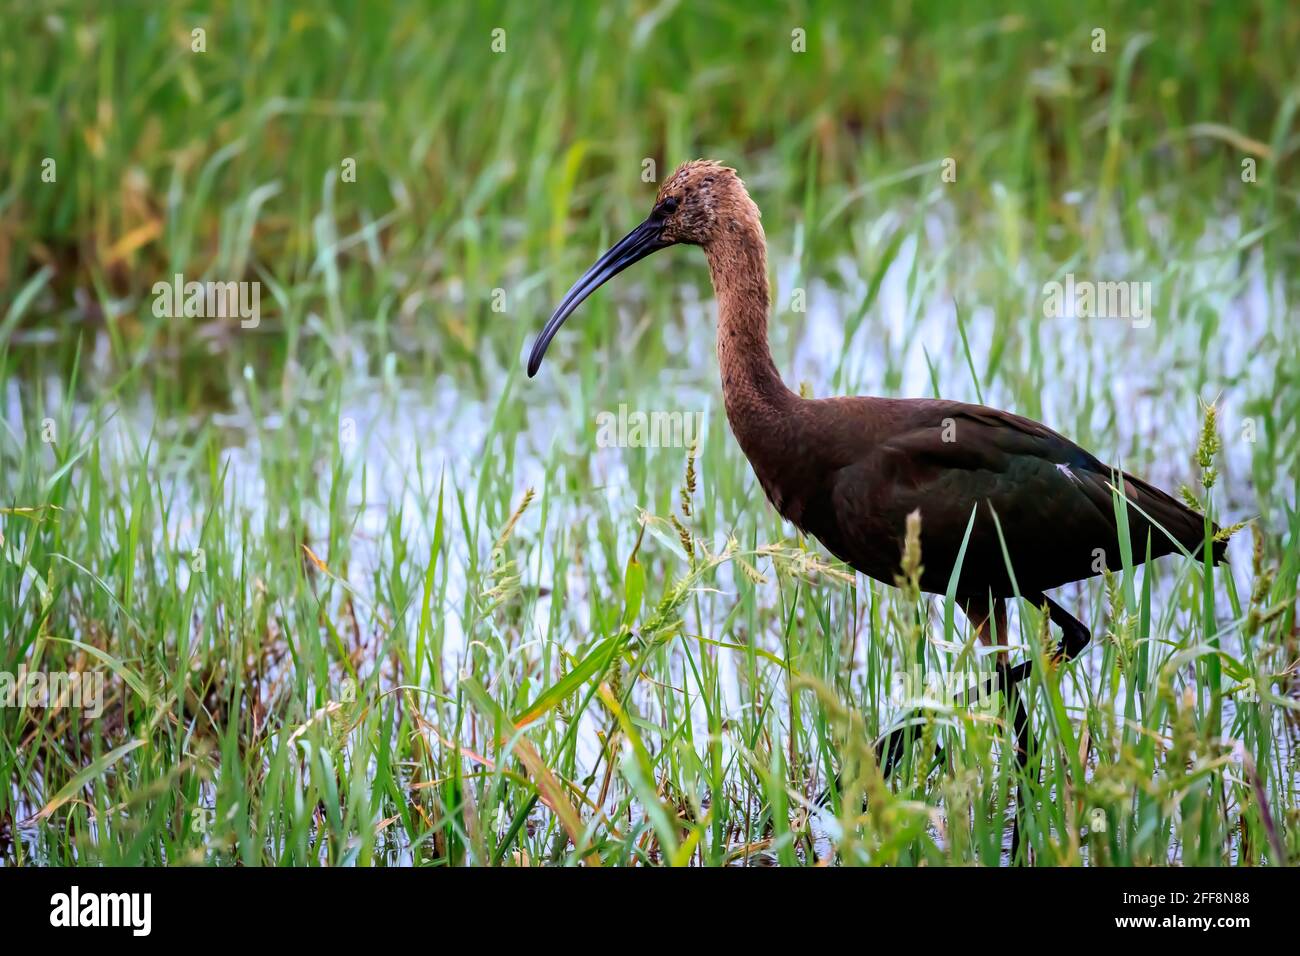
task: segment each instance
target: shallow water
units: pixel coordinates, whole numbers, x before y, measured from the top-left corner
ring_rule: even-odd
[[[1253,445],[1242,437],[1249,403],[1272,394],[1269,350],[1260,343],[1295,339],[1280,277],[1270,281],[1258,259],[1224,255],[1238,227],[1227,219],[1200,243],[1204,254],[1169,282],[1169,312],[1144,329],[1120,319],[1042,318],[1041,278],[1022,268],[1023,333],[1007,344],[1002,364],[1014,374],[999,377],[983,391],[984,403],[1030,414],[1068,435],[1091,434],[1093,452],[1171,489],[1193,477],[1190,459],[1200,427],[1199,398],[1217,398],[1225,452],[1217,498],[1224,523],[1253,515],[1258,507],[1251,487]],[[348,580],[366,600],[374,600],[372,570],[392,558],[386,538],[391,515],[400,507],[409,555],[427,554],[439,479],[445,475],[465,494],[470,515],[479,515],[475,477],[493,442],[512,441],[514,499],[531,487],[548,494],[547,458],[557,449],[585,458],[596,485],[585,495],[559,494],[550,501],[550,534],[563,526],[589,530],[597,514],[617,515],[620,554],[631,548],[641,502],[628,484],[632,456],[662,454],[684,459],[684,452],[590,445],[589,410],[577,409],[557,368],[529,382],[515,372],[514,396],[528,406],[528,431],[503,439],[492,432],[496,397],[446,375],[430,381],[372,372],[364,348],[356,345],[337,413],[341,451],[350,465],[347,500],[354,508],[365,503],[352,544]],[[807,380],[817,395],[839,392],[930,396],[932,363],[945,387],[944,398],[977,400],[958,335],[953,289],[933,276],[914,289],[914,275],[931,269],[933,252],[908,239],[884,277],[874,309],[851,340],[845,341],[844,316],[852,314],[865,289],[864,267],[847,258],[832,270],[837,283],[809,282],[806,314],[782,311],[798,272],[791,263],[777,268],[772,336],[775,354],[791,385]],[[261,465],[287,431],[303,426],[278,412],[258,417],[247,385],[261,373],[248,369],[245,380],[230,383],[228,408],[195,412],[191,421],[159,417],[145,399],[119,409],[100,439],[106,459],[135,462],[151,433],[157,437],[151,461],[162,490],[176,503],[163,537],[181,547],[194,540],[204,512],[203,496],[187,486],[187,463],[165,459],[185,444],[179,438],[205,417],[225,436],[221,465],[229,468],[227,495],[259,520],[269,512],[289,534],[297,522],[319,535],[329,520],[320,495],[303,498],[306,514],[278,514],[266,491]],[[719,412],[717,376],[711,345],[712,307],[691,288],[683,293],[683,321],[665,323],[661,333],[681,363],[607,405],[704,413],[703,444],[732,441]],[[443,608],[445,674],[466,668],[467,537],[449,533],[451,579]],[[59,381],[10,380],[2,391],[4,422],[16,436],[32,430],[24,415],[33,389],[43,390],[51,407],[63,390]],[[978,371],[999,328],[998,316],[973,296],[960,310]],[[585,633],[587,569],[570,569],[563,617],[574,633]],[[732,719],[748,707],[735,660],[723,656],[724,706]],[[1210,349],[1171,317],[1194,308],[1219,315]],[[525,551],[524,580],[549,586],[552,552],[540,544]],[[728,614],[726,567],[718,574],[722,593],[698,605],[712,620],[694,622],[706,634]],[[1023,408],[1017,369],[1034,364],[1045,371],[1033,410]],[[579,737],[581,762],[592,767],[599,753],[596,721],[588,714]],[[552,608],[544,595],[533,606],[532,634],[545,634]],[[1248,590],[1249,560],[1235,560],[1231,568],[1239,593]],[[928,227],[938,247],[951,226],[938,213]],[[975,258],[949,281],[977,275],[982,260]],[[322,445],[319,468],[325,481],[333,448]],[[308,420],[321,417],[310,396],[299,409]],[[506,667],[505,646],[488,648],[498,667]],[[1233,540],[1232,557],[1248,555],[1249,542]],[[92,366],[107,353],[102,334],[92,354]],[[492,535],[480,535],[478,559],[485,560]],[[533,529],[537,505],[521,522],[521,534]],[[603,568],[604,553],[593,547],[588,565]],[[698,733],[708,733],[703,711],[693,709]],[[1112,263],[1115,275],[1134,272],[1132,263]],[[754,637],[780,651],[770,634]],[[772,515],[765,511],[758,526],[771,527]],[[1083,592],[1068,588],[1067,606]],[[865,664],[864,634],[856,664]],[[1196,388],[1204,378],[1219,392]],[[780,683],[765,690],[780,699]],[[939,601],[931,621],[943,619]]]

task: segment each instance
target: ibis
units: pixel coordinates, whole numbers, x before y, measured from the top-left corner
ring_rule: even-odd
[[[1046,593],[1121,565],[1121,527],[1126,527],[1129,554],[1135,563],[1178,552],[1198,554],[1208,537],[1204,517],[1142,479],[1105,464],[1079,445],[1041,423],[1007,411],[959,401],[881,397],[804,398],[784,385],[768,345],[769,292],[765,238],[758,209],[735,170],[712,160],[683,163],[661,187],[648,217],[599,258],[564,296],[532,347],[526,371],[534,377],[553,338],[570,315],[600,286],[640,260],[673,245],[698,245],[706,256],[718,308],[716,347],[726,414],[732,432],[767,497],[780,515],[863,575],[888,584],[896,583],[909,515],[920,512],[921,590],[945,594],[956,570],[956,598],[981,641],[1006,643],[1006,600],[1019,596],[1039,607],[1062,632],[1053,659],[1071,661],[1089,644],[1090,630]],[[989,688],[1010,691],[1031,671],[1031,659],[1010,668],[1002,650]],[[900,755],[906,736],[896,731],[878,743],[887,769]],[[1023,706],[1016,695],[1015,723],[1020,761],[1026,749]],[[1225,545],[1210,524],[1214,561],[1223,560]]]

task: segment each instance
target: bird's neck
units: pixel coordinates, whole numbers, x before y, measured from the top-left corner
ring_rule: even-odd
[[[771,355],[767,335],[769,303],[765,237],[756,216],[734,219],[727,234],[705,248],[719,310],[717,346],[725,407],[731,427],[747,456],[753,460],[765,436],[772,435],[771,421],[782,416],[790,403],[798,398],[784,385]]]

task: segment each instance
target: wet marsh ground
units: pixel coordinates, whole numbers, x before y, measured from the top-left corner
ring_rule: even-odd
[[[143,4],[10,12],[29,43],[0,43],[0,299],[0,673],[99,674],[103,708],[0,707],[0,862],[29,863],[462,864],[1290,864],[1300,853],[1295,601],[1300,564],[1300,332],[1296,283],[1299,17],[1285,3],[1196,8],[1173,23],[1136,4],[1015,16],[981,2],[914,12],[797,5],[765,17],[723,1],[702,6],[621,4],[543,15],[512,5],[301,9],[223,6],[192,16]],[[1029,605],[1012,615],[1013,657],[1039,660],[1027,697],[1038,746],[1025,773],[1009,757],[1000,699],[985,708],[934,707],[925,743],[892,779],[880,777],[869,743],[921,697],[992,664],[951,602],[856,577],[777,517],[731,437],[720,402],[707,271],[696,249],[664,252],[587,302],[530,382],[519,358],[570,281],[650,207],[657,179],[698,154],[735,164],[763,211],[772,267],[772,350],[787,382],[812,394],[887,394],[977,400],[1033,417],[1172,492],[1183,486],[1234,534],[1226,567],[1170,558],[1063,589],[1056,597],[1093,628],[1094,641],[1076,664],[1045,669],[1042,621]],[[260,282],[260,321],[156,314],[154,283],[190,279]],[[1076,281],[1139,283],[1149,315],[1050,314],[1045,286]],[[600,437],[619,409],[703,422],[697,441],[644,446],[628,428]],[[838,771],[846,792],[812,806]],[[1024,794],[1017,857],[1009,836]]]

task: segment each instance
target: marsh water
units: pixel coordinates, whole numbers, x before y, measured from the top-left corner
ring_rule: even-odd
[[[168,525],[151,533],[184,553],[198,539],[207,505],[184,439],[202,427],[221,434],[222,494],[257,526],[306,527],[308,540],[323,538],[330,520],[330,494],[306,494],[299,514],[266,493],[267,461],[303,453],[302,431],[314,435],[315,471],[326,486],[337,454],[348,509],[358,512],[344,572],[372,627],[394,612],[375,589],[378,567],[396,559],[390,542],[396,514],[408,556],[428,554],[439,488],[455,488],[478,531],[446,534],[449,582],[442,606],[444,668],[452,675],[472,666],[466,632],[472,586],[467,569],[488,562],[493,536],[478,498],[485,470],[517,500],[530,487],[546,499],[549,535],[567,527],[597,568],[607,560],[591,525],[612,517],[622,557],[637,539],[641,511],[675,492],[687,450],[596,442],[597,416],[620,409],[702,416],[701,448],[733,443],[721,410],[712,339],[712,303],[691,283],[677,297],[677,313],[654,322],[673,361],[653,374],[637,374],[634,353],[594,404],[578,400],[564,372],[572,353],[563,333],[537,380],[486,351],[477,377],[410,374],[399,362],[374,354],[363,325],[331,344],[337,359],[334,382],[310,382],[293,363],[269,370],[253,353],[222,381],[214,401],[159,415],[145,390],[113,406],[96,439],[101,453],[125,482],[143,459],[171,506]],[[1035,317],[1033,366],[1040,371],[1033,408],[1024,408],[1025,384],[1001,376],[978,388],[969,365],[984,369],[995,341],[1003,349],[1008,320],[973,294],[961,303],[916,238],[906,240],[882,279],[874,306],[850,338],[845,330],[866,292],[865,265],[846,259],[827,271],[834,281],[804,281],[792,260],[776,267],[771,335],[777,360],[792,387],[807,382],[812,393],[936,394],[1029,413],[1067,435],[1090,435],[1092,451],[1169,489],[1195,481],[1192,460],[1203,413],[1198,399],[1216,400],[1224,451],[1215,497],[1222,524],[1257,515],[1256,480],[1294,488],[1294,462],[1265,475],[1255,449],[1253,406],[1270,399],[1276,367],[1261,343],[1296,341],[1284,288],[1254,257],[1236,254],[1237,224],[1227,219],[1202,240],[1203,255],[1191,259],[1158,288],[1154,321],[1144,327],[1125,318]],[[39,355],[61,337],[44,326],[17,333],[12,348],[31,351],[33,371],[3,383],[3,423],[15,437],[34,434],[36,407],[55,417],[65,383],[44,369]],[[521,576],[540,590],[523,637],[530,642],[548,630],[553,550],[533,538],[535,507],[521,519]],[[590,583],[603,577],[570,567],[561,619],[574,634],[586,633]],[[716,530],[753,519],[761,537],[781,528],[750,476],[745,509],[715,516]],[[85,388],[105,387],[114,373],[107,331],[92,332],[85,353]],[[506,318],[522,355],[547,311],[539,302]],[[1024,315],[1041,315],[1047,273],[1012,267],[1021,280]],[[589,488],[554,492],[556,458],[584,460]],[[726,567],[715,591],[694,607],[715,620],[696,622],[702,633],[726,620]],[[1237,593],[1250,593],[1249,538],[1242,535],[1229,550]],[[722,658],[727,707],[743,708],[734,663]],[[600,749],[595,720],[579,738],[581,759],[593,763]],[[520,425],[499,428],[502,395],[510,406],[525,409]],[[927,226],[937,247],[950,225],[940,216]],[[1140,275],[1141,266],[1115,262],[1098,272]],[[630,332],[643,319],[624,307],[617,321]],[[288,408],[269,400],[277,389],[296,396]],[[1207,311],[1218,318],[1185,323],[1178,317]],[[1086,585],[1065,590],[1066,605],[1081,599]],[[805,310],[787,307],[802,282]],[[1214,394],[1195,386],[1202,378],[1224,386]],[[981,259],[973,252],[970,268],[945,264],[971,276]],[[717,530],[711,547],[724,548],[728,534]],[[493,647],[504,660],[518,648]]]

